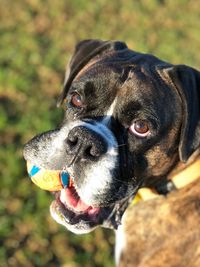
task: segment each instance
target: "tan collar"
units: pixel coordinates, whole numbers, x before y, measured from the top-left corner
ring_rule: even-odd
[[[200,158],[197,159],[197,160],[188,165],[189,164],[184,164],[180,171],[174,172],[171,173],[168,178],[172,181],[175,186],[176,189],[179,189],[184,187],[191,183],[200,177]],[[134,204],[141,200],[147,200],[152,199],[159,196],[155,191],[149,188],[141,188],[134,199],[132,204]]]

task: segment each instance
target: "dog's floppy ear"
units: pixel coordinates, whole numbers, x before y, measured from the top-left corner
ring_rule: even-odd
[[[190,67],[183,65],[176,65],[172,67],[166,69],[169,76],[177,90],[179,94],[182,101],[183,111],[183,117],[181,131],[179,147],[179,152],[180,160],[184,162],[188,160],[192,153],[200,147],[200,72]]]
[[[74,53],[67,68],[64,85],[64,88],[58,100],[58,106],[61,104],[66,96],[72,82],[75,77],[82,68],[94,57],[108,50],[119,50],[126,49],[127,47],[125,43],[118,41],[112,41],[90,40],[83,40],[76,45]]]

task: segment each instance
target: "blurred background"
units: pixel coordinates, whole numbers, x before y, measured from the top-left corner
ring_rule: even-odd
[[[114,235],[112,231],[99,229],[88,235],[75,235],[67,231],[61,226],[55,223],[49,214],[49,207],[52,197],[50,193],[40,190],[34,186],[27,177],[25,163],[22,157],[23,144],[36,134],[57,127],[62,121],[63,111],[55,106],[56,100],[61,90],[64,77],[65,66],[73,50],[75,44],[80,40],[89,38],[114,39],[125,41],[132,49],[153,54],[172,63],[184,63],[200,69],[200,0],[117,0],[113,1],[103,0],[61,0],[57,1],[45,0],[0,0],[0,266],[23,267],[41,266],[80,267],[113,267],[113,253]]]

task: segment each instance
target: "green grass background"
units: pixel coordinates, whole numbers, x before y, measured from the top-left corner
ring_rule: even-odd
[[[25,163],[22,157],[23,144],[37,133],[54,128],[59,125],[62,119],[63,111],[55,107],[56,100],[61,90],[64,77],[65,65],[77,41],[87,38],[116,39],[123,40],[134,50],[152,53],[165,60],[175,63],[184,63],[200,69],[200,0],[117,0],[113,1],[103,0],[60,0],[56,1],[48,0],[0,0],[0,266],[22,267],[43,266],[79,267],[85,266],[89,267],[102,266],[109,267],[113,266],[113,252],[114,236],[111,231],[99,229],[90,234],[80,236],[72,234],[53,221],[49,214],[49,204],[52,199],[50,194],[35,187],[27,177]]]

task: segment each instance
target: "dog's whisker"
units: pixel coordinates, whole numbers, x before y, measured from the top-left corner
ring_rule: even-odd
[[[121,180],[116,178],[113,178],[113,181],[116,181],[126,185],[130,184],[130,182]]]
[[[117,147],[120,147],[128,145],[126,144],[121,144],[117,145]]]

